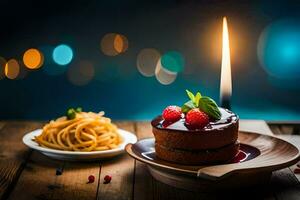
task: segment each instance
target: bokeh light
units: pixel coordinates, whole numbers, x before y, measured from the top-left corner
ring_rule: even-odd
[[[93,64],[88,61],[82,61],[78,64],[80,65],[74,65],[69,68],[67,73],[68,79],[71,83],[78,86],[82,86],[87,84],[93,79],[95,72],[95,70]]]
[[[23,58],[23,62],[26,67],[30,69],[37,69],[41,67],[44,61],[44,59],[43,55],[39,50],[32,48],[33,49],[29,49],[24,53]]]
[[[115,56],[121,53],[124,53],[128,48],[128,40],[124,35],[120,34],[113,33],[109,33],[103,36],[105,37],[102,38],[100,46],[103,53],[108,56]]]
[[[2,57],[0,57],[0,80],[4,78],[5,78],[5,69],[6,63],[7,61]]]
[[[177,74],[176,72],[172,72],[166,69],[165,70],[161,63],[161,59],[159,59],[159,62],[158,60],[157,65],[155,70],[155,74],[156,78],[160,83],[164,85],[168,85],[172,83],[176,80]]]
[[[115,36],[114,43],[114,47],[117,52],[121,53],[125,52],[128,48],[128,40],[124,35],[118,34]]]
[[[162,66],[167,70],[172,71],[170,72],[175,72],[175,73],[183,71],[185,60],[184,62],[184,58],[181,53],[180,53],[176,51],[169,51],[162,56],[161,61]]]
[[[52,57],[54,48],[55,47],[51,46],[46,45],[48,46],[43,46],[39,48],[43,52],[44,56],[44,64],[42,68],[43,72],[47,74],[48,75],[53,76],[62,74],[66,71],[68,66],[66,65],[57,65],[54,61]]]
[[[52,55],[54,62],[60,65],[66,65],[70,63],[72,61],[73,57],[73,52],[70,46],[63,44],[62,44],[58,46],[53,50],[53,55]]]
[[[143,75],[147,77],[150,77],[155,75],[155,70],[158,62],[161,56],[161,54],[155,49],[151,48],[147,48],[141,50],[137,57],[137,68],[139,72]]]
[[[5,74],[7,78],[12,79],[16,79],[18,76],[20,71],[20,67],[18,61],[14,59],[11,59],[6,63],[5,68]]]
[[[279,78],[289,79],[300,78],[300,23],[294,20],[289,19],[285,19],[273,23],[267,26],[260,36],[257,49],[258,57],[259,61],[269,75]]]

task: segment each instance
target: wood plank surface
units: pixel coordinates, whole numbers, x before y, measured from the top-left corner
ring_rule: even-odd
[[[153,198],[153,181],[154,181],[147,168],[147,165],[139,161],[135,161],[135,173],[134,194],[134,199],[139,200],[152,200]],[[138,122],[136,125],[136,131],[138,139],[153,137],[152,130],[151,126],[149,122]]]
[[[238,200],[242,199],[261,200],[275,200],[274,194],[270,193],[270,188],[266,187],[254,187],[245,189],[233,190],[226,190],[228,191],[221,190],[217,190],[213,192],[208,193],[202,192],[193,192],[179,189],[175,189],[169,186],[162,183],[158,182],[155,189],[156,197],[156,199],[165,200],[171,199],[188,200],[213,200],[228,199],[233,200],[238,199]],[[169,192],[164,192],[167,191]]]
[[[239,126],[239,130],[245,131],[256,132],[263,134],[269,135],[273,135],[273,133],[265,121],[261,120],[240,120]]]
[[[11,194],[10,193],[9,199],[21,199],[19,200],[26,199],[52,199],[53,194],[53,190],[57,189],[58,185],[56,184],[57,178],[55,174],[55,170],[58,166],[62,167],[64,162],[52,160],[36,151],[33,151],[15,187]]]
[[[299,181],[300,175],[296,176],[293,172],[293,171],[296,167],[295,165],[278,171],[273,172],[270,182],[270,184],[269,188],[271,188],[276,199],[299,199],[300,195],[300,188]],[[246,121],[241,121],[241,129],[244,130],[260,132],[260,133],[270,135],[274,135],[270,128],[269,127],[266,123],[267,122],[257,120],[253,121],[254,120],[244,120]],[[290,141],[286,138],[282,138],[290,142],[295,144],[299,141],[295,141],[294,137],[290,136]],[[278,128],[277,130],[275,127],[276,133],[277,134],[282,134],[282,130]]]
[[[0,148],[0,199],[6,198],[9,194],[18,178],[25,165],[25,163],[30,151],[23,145],[22,140],[23,135],[28,132],[40,127],[42,123],[34,122],[20,122],[12,121],[10,122],[6,122],[0,131],[0,139],[1,143]]]
[[[3,128],[6,122],[2,121],[0,121],[0,130]]]
[[[134,172],[135,165],[135,161],[125,153],[120,156],[113,159],[108,160],[101,163],[101,172],[99,185],[98,192],[98,200],[126,200],[133,199]],[[118,127],[129,131],[135,133],[135,124],[132,122],[119,122],[121,123],[116,123]],[[111,183],[107,184],[103,184],[103,180],[106,175],[111,175],[112,179]]]
[[[96,199],[98,194],[99,199],[126,199],[130,199],[132,196],[132,189],[134,165],[134,160],[131,159],[125,154],[117,158],[108,161],[96,162],[64,162],[51,159],[35,151],[30,158],[24,171],[21,175],[17,185],[10,196],[10,199],[14,199],[18,198],[20,194],[25,193],[18,199],[45,199],[49,200],[62,199],[70,199],[74,200],[79,199]],[[134,123],[130,122],[125,122],[116,124],[121,128],[134,132]],[[103,178],[106,174],[112,175],[113,179],[112,184],[108,184],[104,185],[102,182]],[[91,175],[95,175],[95,182],[87,184],[88,176]],[[62,175],[56,176],[56,169],[62,169],[63,171]],[[104,174],[99,180],[100,174],[101,170]],[[28,188],[29,183],[32,187]]]
[[[300,136],[298,135],[288,135],[284,132],[280,132],[280,134],[276,136],[289,142],[296,146],[299,150],[300,148]],[[300,163],[299,161],[298,163],[290,167],[290,168],[293,172],[296,169],[300,167],[296,166],[300,164]],[[299,182],[300,180],[300,174],[298,173],[295,174],[295,175],[298,180]]]
[[[23,172],[20,177],[18,182],[9,199],[18,199],[22,200],[37,199],[45,199],[49,200],[54,199],[95,199],[97,194],[97,189],[100,166],[98,162],[90,163],[66,162],[51,159],[43,155],[38,152],[34,151],[29,160]],[[87,185],[88,177],[90,175],[95,175],[95,182]],[[56,175],[57,168],[62,171],[62,175]]]
[[[291,170],[293,167],[274,172],[269,185],[264,188],[256,188],[250,190],[256,192],[242,191],[217,191],[213,194],[209,193],[192,192],[175,188],[159,182],[152,178],[147,169],[146,165],[129,157],[125,154],[110,160],[94,162],[68,162],[53,160],[35,151],[31,152],[22,144],[21,139],[24,133],[31,131],[42,126],[40,122],[0,122],[0,199],[23,200],[32,199],[45,200],[70,199],[74,200],[81,199],[96,199],[100,200],[111,199],[134,199],[138,200],[163,199],[181,200],[190,199],[226,199],[224,198],[236,199],[243,195],[247,194],[247,198],[258,199],[299,199],[300,193],[300,184],[298,178]],[[128,130],[136,133],[139,139],[153,137],[150,122],[121,122],[116,124],[121,128]],[[240,130],[255,131],[264,134],[273,134],[269,127],[264,121],[252,120],[241,120],[240,125]],[[109,184],[103,184],[103,179],[105,175],[112,175],[112,182]],[[87,179],[89,175],[94,175],[96,179],[94,183],[87,184]],[[64,170],[62,175],[56,175],[56,169]]]
[[[277,200],[284,200],[288,199],[289,200],[298,200],[300,197],[300,185],[298,180],[293,173],[290,168],[286,168],[281,170],[273,172],[273,174],[270,183],[275,195]]]

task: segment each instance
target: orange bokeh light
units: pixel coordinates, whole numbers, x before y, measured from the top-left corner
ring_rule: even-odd
[[[119,54],[124,53],[128,48],[128,40],[124,35],[113,33],[108,33],[102,38],[100,46],[103,53],[108,56],[115,56]]]
[[[5,74],[7,78],[11,79],[15,79],[19,75],[20,69],[19,63],[15,59],[11,59],[6,63],[5,68]]]
[[[23,57],[23,61],[26,67],[30,69],[37,69],[41,67],[43,63],[44,59],[43,60],[43,55],[39,50],[35,49],[31,48],[33,49],[29,49],[24,53]]]
[[[114,49],[119,53],[121,53],[123,50],[124,43],[122,38],[118,33],[115,37],[114,42]]]

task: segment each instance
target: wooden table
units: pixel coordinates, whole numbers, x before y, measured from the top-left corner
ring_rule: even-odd
[[[225,192],[217,191],[213,194],[199,193],[191,192],[170,187],[153,179],[150,175],[145,165],[131,158],[125,154],[112,160],[84,163],[68,162],[53,160],[35,151],[32,151],[22,144],[21,140],[24,134],[35,129],[42,127],[43,122],[21,121],[0,121],[0,199],[13,199],[20,200],[24,199],[51,200],[63,199],[70,200],[96,199],[100,200],[113,199],[134,199],[138,200],[153,199],[170,199],[174,200],[181,199],[224,199],[226,196],[232,199],[244,197],[256,199],[300,199],[300,193],[299,176],[293,173],[294,166],[273,173],[270,184],[260,188],[254,188],[246,190],[231,191]],[[151,127],[148,122],[121,122],[117,123],[119,127],[136,133],[139,139],[143,138],[152,137]],[[241,121],[241,130],[254,130],[266,134],[272,134],[267,124],[263,121]],[[103,179],[106,174],[112,175],[112,182],[108,184],[103,184]],[[95,182],[87,184],[88,175],[95,175]],[[56,175],[56,169],[63,169],[62,175]]]

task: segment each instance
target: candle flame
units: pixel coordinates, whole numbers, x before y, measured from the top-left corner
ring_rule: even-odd
[[[231,70],[230,56],[229,37],[227,22],[227,21],[226,17],[223,17],[223,34],[222,53],[222,60],[221,73],[220,92],[221,100],[225,98],[229,98],[231,97],[232,89]]]

